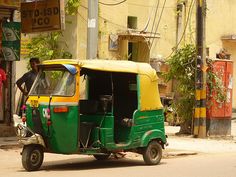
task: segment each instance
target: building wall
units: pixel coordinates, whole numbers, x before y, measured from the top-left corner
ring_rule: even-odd
[[[119,47],[118,51],[110,51],[108,45],[109,47],[109,35],[114,34],[120,33],[127,30],[127,24],[128,8],[127,3],[122,3],[122,4],[115,6],[107,6],[100,4],[99,5],[99,47],[98,45],[99,50],[98,54],[100,58],[116,59],[120,59],[119,52],[122,49],[120,48]]]
[[[160,55],[164,58],[168,56],[172,51],[172,49],[175,45],[176,41],[176,13],[177,15],[176,8],[176,2],[175,0],[169,1],[167,0],[161,17],[161,14],[164,3],[164,0],[160,0],[159,6],[158,7],[156,19],[154,17],[155,15],[155,9],[157,5],[157,1],[156,0],[152,0],[150,1],[149,2],[149,9],[148,16],[151,12],[151,18],[150,23],[148,27],[148,31],[152,32],[150,31],[156,32],[160,34],[160,38],[158,39],[150,40],[151,46],[151,51],[150,56],[151,58],[155,58],[159,56]],[[141,0],[144,5],[145,8],[146,0]],[[154,19],[155,19],[155,24],[153,27],[153,23]],[[159,22],[159,26],[157,27],[158,22]],[[137,10],[137,14],[140,13]],[[145,18],[145,22],[147,21]],[[135,2],[135,0],[132,1]]]
[[[77,33],[77,48],[76,57],[74,58],[78,58],[85,59],[86,58],[87,46],[87,1],[85,4],[85,0],[81,0],[81,5],[78,11],[77,20],[77,30],[74,32]],[[75,42],[72,43],[75,45]]]
[[[156,31],[156,25],[160,17],[161,12],[164,0],[160,0],[160,1],[156,15],[156,19],[154,18],[155,14],[155,10],[157,5],[157,0],[130,0],[121,5],[112,7],[99,5],[100,12],[100,16],[108,19],[107,23],[104,27],[104,25],[99,17],[100,23],[100,33],[106,33],[101,37],[102,41],[102,47],[100,48],[104,55],[109,54],[111,55],[111,52],[106,53],[108,46],[104,41],[108,41],[108,34],[115,33],[123,32],[128,29],[127,26],[127,17],[130,16],[137,17],[137,31],[145,31],[145,28],[147,25],[146,32],[152,32],[160,33],[160,38],[152,39],[146,37],[146,40],[153,44],[151,50],[150,57],[155,57],[158,55],[166,56],[171,52],[174,45],[175,45],[176,21],[176,0],[170,1],[166,1],[165,8],[159,25]],[[155,21],[154,27],[153,24],[154,19]]]
[[[67,46],[68,46],[68,49],[65,50],[67,50],[71,53],[73,58],[77,58],[78,54],[78,46],[77,42],[79,38],[79,36],[82,37],[83,35],[84,34],[77,33],[77,28],[82,25],[78,25],[78,17],[76,16],[66,16],[66,28],[63,34],[63,37],[62,41],[65,41]],[[82,23],[83,23],[83,21],[79,22]]]
[[[140,31],[144,30],[147,24],[147,32],[155,31],[161,35],[161,38],[151,39],[147,38],[146,40],[152,43],[152,48],[150,56],[155,57],[159,55],[165,56],[171,53],[173,46],[174,48],[176,37],[176,0],[166,1],[165,7],[159,26],[157,30],[155,24],[153,27],[153,22],[155,14],[155,9],[157,5],[157,0],[130,0],[116,6],[108,6],[99,4],[99,29],[98,54],[99,58],[124,59],[118,52],[123,49],[119,48],[119,51],[110,51],[108,50],[109,40],[109,34],[115,34],[124,32],[128,30],[127,25],[127,16],[133,16],[137,17],[137,30]],[[71,51],[76,51],[74,58],[86,58],[87,32],[87,0],[81,0],[81,6],[79,9],[79,13],[77,17],[77,24],[69,25],[67,23],[66,28],[65,35],[69,44],[74,44],[69,46],[75,48]],[[160,1],[156,15],[155,23],[156,25],[159,20],[164,0],[160,0]],[[70,36],[75,33],[77,32],[77,37],[72,37]],[[77,31],[71,32],[72,27],[74,30],[76,25]],[[74,19],[72,23],[76,23]],[[124,45],[119,47],[125,47]],[[149,17],[150,19],[148,24]]]
[[[231,35],[236,34],[236,16],[235,12],[236,6],[236,1],[228,0],[218,0],[217,2],[213,0],[207,0],[207,7],[206,30],[206,43],[207,47],[209,47],[210,54],[210,58],[215,58],[217,53],[221,50],[220,49],[224,48],[231,54],[231,58],[234,62],[234,70],[236,67],[236,40],[221,40],[221,37],[227,35]],[[234,71],[233,78],[233,108],[236,109],[236,98],[235,100],[236,94],[236,71]]]
[[[153,22],[155,14],[155,9],[158,1],[154,0],[130,0],[116,6],[105,6],[99,3],[99,33],[98,54],[99,58],[120,59],[124,59],[120,55],[119,51],[108,51],[109,39],[109,34],[116,34],[127,30],[127,16],[134,16],[138,18],[137,26],[137,30],[141,31],[144,30],[150,17],[150,20],[146,31],[155,31],[156,26],[153,27]],[[215,58],[216,55],[223,47],[226,48],[231,55],[232,60],[236,60],[235,45],[234,41],[223,42],[221,39],[222,36],[227,35],[236,34],[236,16],[234,12],[236,8],[236,1],[228,0],[207,0],[206,36],[206,45],[209,49],[209,54],[210,58]],[[177,32],[177,0],[167,0],[160,23],[156,32],[161,34],[159,39],[151,40],[147,38],[146,40],[153,44],[151,49],[150,56],[152,58],[160,57],[167,58],[176,46]],[[77,26],[77,30],[73,31],[78,35],[75,37],[70,37],[71,33],[74,34],[71,30],[66,31],[68,37],[67,39],[73,49],[72,51],[76,51],[74,58],[86,58],[87,34],[87,0],[82,0],[78,15],[76,20],[77,24],[73,27]],[[195,43],[196,17],[196,4],[193,4],[191,11],[189,11],[192,1],[193,0],[186,0],[185,9],[183,9],[182,24],[179,38],[181,38],[184,31],[184,35],[182,40],[178,47],[190,42],[194,44]],[[165,0],[160,0],[155,24],[157,24],[161,14],[163,4]],[[123,49],[127,47],[126,41],[122,41],[119,50],[126,51]],[[233,98],[236,96],[236,86],[234,82]],[[236,99],[233,100],[233,106],[236,110]],[[234,72],[234,81],[236,80],[236,72]],[[109,1],[103,1],[106,3],[112,3]],[[236,62],[234,62],[234,66],[236,66]]]
[[[218,0],[217,2],[213,0],[207,0],[207,7],[206,30],[206,37],[207,45],[210,49],[210,57],[215,57],[215,53],[219,52],[219,51],[222,47],[222,43],[221,38],[222,36],[227,35],[236,34],[236,17],[235,13],[236,5],[236,1],[228,0]]]
[[[123,4],[116,6],[106,6],[99,4],[98,32],[98,58],[105,58],[114,59],[119,58],[118,52],[108,51],[109,37],[110,34],[115,34],[120,31],[126,29],[127,19],[126,21],[127,15],[127,5]],[[88,7],[87,0],[81,0],[81,5],[78,11],[77,20],[73,20],[71,25],[66,24],[66,29],[64,32],[66,39],[69,44],[70,51],[73,51],[73,58],[86,59],[87,47],[87,23],[88,23],[87,19]],[[73,37],[70,35],[73,34]]]

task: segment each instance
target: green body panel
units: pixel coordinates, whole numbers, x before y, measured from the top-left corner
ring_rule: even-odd
[[[83,122],[89,122],[94,124],[93,128],[91,132],[90,141],[94,144],[96,143],[97,145],[96,140],[97,142],[100,137],[100,146],[103,147],[107,146],[107,145],[112,143],[112,145],[114,141],[113,136],[114,138],[114,133],[113,129],[114,125],[114,117],[110,115],[104,115],[100,114],[102,115],[81,115],[80,118],[81,124],[83,124]]]
[[[114,116],[94,115],[81,115],[80,120],[81,118],[81,122],[91,122],[95,123],[95,126],[91,132],[91,143],[93,147],[97,147],[104,148],[110,151],[118,149],[134,149],[134,148],[147,146],[149,142],[153,139],[160,139],[164,143],[166,143],[166,140],[164,126],[164,119],[163,110],[158,110],[154,111],[145,111],[141,112],[139,111],[135,111],[133,118],[134,125],[130,127],[119,126],[118,130],[114,129]],[[120,141],[116,143],[115,140],[115,133]],[[100,138],[100,143],[95,143],[99,140]]]
[[[78,116],[78,106],[69,106],[69,113],[53,113],[53,106],[51,106],[51,117],[52,125],[48,127],[47,124],[47,119],[43,115],[43,109],[46,109],[48,107],[40,104],[39,110],[43,127],[43,137],[45,137],[47,146],[50,152],[67,154],[78,153],[79,151],[78,137],[79,125],[88,122],[93,123],[90,136],[89,143],[90,149],[89,147],[87,151],[85,150],[79,153],[90,154],[99,152],[99,148],[107,149],[109,151],[120,149],[128,150],[129,149],[134,149],[138,147],[143,147],[147,146],[149,142],[153,139],[160,139],[164,143],[166,143],[166,140],[164,128],[164,118],[162,110],[150,111],[135,111],[133,118],[133,126],[129,127],[124,127],[120,126],[117,132],[114,131],[114,116],[110,115],[82,115]],[[34,124],[32,120],[32,112],[31,108],[27,105],[27,125],[34,131]],[[117,134],[117,136],[120,141],[116,143],[115,142],[114,134]],[[90,148],[97,148],[95,151]]]
[[[114,125],[114,118],[111,114],[105,115],[78,115],[78,106],[69,106],[69,112],[65,113],[54,113],[53,111],[54,105],[51,106],[51,117],[52,125],[48,127],[47,124],[47,118],[43,116],[43,110],[49,107],[45,105],[39,105],[39,111],[43,129],[43,136],[46,141],[47,147],[50,152],[67,154],[78,153],[79,151],[79,146],[78,141],[79,137],[79,125],[88,122],[93,123],[93,127],[91,129],[91,133],[89,141],[90,149],[80,152],[87,154],[95,152],[90,148],[101,148],[106,149],[110,151],[118,149],[122,149],[126,150],[141,147],[147,146],[149,142],[153,139],[160,139],[164,143],[166,143],[166,140],[164,128],[164,118],[162,110],[150,111],[135,111],[133,117],[133,126],[129,127],[120,126],[115,132]],[[36,129],[32,119],[32,109],[28,104],[27,109],[27,124],[32,130]],[[115,133],[118,138],[120,142],[115,142]],[[98,150],[94,151],[98,153]]]
[[[47,147],[48,148],[50,152],[67,154],[74,153],[78,151],[78,127],[79,123],[78,118],[79,118],[78,113],[78,106],[68,106],[69,108],[69,112],[65,113],[55,113],[54,114],[53,109],[56,105],[51,105],[51,119],[52,125],[48,127],[47,124],[47,118],[43,116],[43,109],[47,109],[49,107],[45,105],[39,105],[38,109],[40,114],[40,118],[42,123],[43,133],[42,137],[43,136],[46,141]],[[28,104],[27,106],[27,124],[32,130],[36,129],[32,119],[32,109]]]
[[[166,143],[166,140],[164,126],[164,119],[163,110],[159,109],[161,110],[149,111],[145,111],[139,112],[141,111],[136,111],[134,114],[134,118],[133,135],[130,135],[133,137],[133,141],[139,144],[139,146],[144,147],[142,146],[147,146],[150,140],[155,139],[159,139],[164,143]]]

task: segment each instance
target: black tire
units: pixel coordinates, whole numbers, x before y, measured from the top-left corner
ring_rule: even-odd
[[[25,169],[25,170],[30,171],[34,171],[38,170],[41,166],[44,158],[44,155],[42,146],[38,145],[26,145],[28,146],[24,146],[22,153],[22,164]]]
[[[156,141],[151,141],[146,148],[144,148],[143,152],[143,156],[144,162],[148,165],[156,165],[160,163],[162,156],[162,146]]]
[[[107,160],[110,156],[110,154],[95,154],[97,155],[93,155],[96,160]]]

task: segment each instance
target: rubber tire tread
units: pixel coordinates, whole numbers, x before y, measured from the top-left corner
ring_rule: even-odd
[[[43,162],[44,156],[43,147],[39,145],[26,145],[28,146],[24,146],[22,153],[22,166],[26,169],[24,170],[30,171],[34,171],[38,170],[41,166]],[[36,166],[32,165],[30,161],[31,154],[36,150],[38,150],[40,154],[41,158],[40,156],[39,161]]]
[[[155,141],[151,141],[146,148],[144,148],[143,152],[143,156],[144,162],[148,165],[156,165],[160,163],[162,156],[162,147],[158,142],[154,140]],[[151,156],[151,152],[153,149],[157,151],[157,158],[153,159]]]

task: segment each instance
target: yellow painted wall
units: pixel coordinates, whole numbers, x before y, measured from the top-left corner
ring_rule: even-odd
[[[222,48],[222,44],[221,37],[225,35],[236,34],[236,12],[235,14],[236,6],[236,1],[228,0],[216,0],[218,1],[212,0],[207,0],[207,5],[208,11],[207,9],[206,33],[206,37],[207,45],[210,49],[210,57],[215,57],[215,53],[220,52],[218,51]]]
[[[109,39],[109,35],[124,32],[127,30],[127,16],[136,16],[138,19],[137,30],[143,30],[150,16],[150,20],[147,31],[151,32],[154,17],[155,7],[158,1],[154,0],[129,0],[117,6],[106,6],[99,4],[99,30],[98,55],[100,58],[119,59],[124,59],[119,55],[119,51],[117,52],[108,50]],[[235,11],[236,7],[236,1],[230,0],[207,0],[206,36],[206,46],[209,47],[210,58],[215,58],[216,53],[218,53],[221,48],[224,47],[232,54],[231,58],[236,61],[236,46],[234,42],[222,42],[221,37],[227,35],[236,34],[236,15]],[[176,10],[177,0],[167,0],[160,24],[157,31],[160,35],[160,39],[155,39],[153,43],[150,55],[151,58],[161,55],[165,58],[171,54],[174,47],[176,47],[176,34],[177,26],[176,22],[177,14]],[[73,38],[69,37],[68,42],[72,48],[75,54],[74,58],[79,58],[83,59],[86,58],[87,34],[87,0],[81,0],[81,8],[80,6],[76,22],[77,29],[68,33],[73,35]],[[184,38],[180,46],[189,42],[195,43],[196,4],[194,4],[190,15]],[[183,28],[185,27],[185,23],[187,20],[190,5],[193,0],[186,0],[186,12],[183,18]],[[164,1],[165,0],[160,0],[159,9],[158,7],[156,23],[159,19]],[[118,1],[104,0],[101,2],[108,3],[116,2]],[[127,41],[123,41],[123,51],[125,51]],[[234,88],[233,98],[236,96],[236,86],[234,82]],[[236,109],[236,99],[233,99],[233,106]],[[236,72],[234,72],[234,81],[236,81]],[[125,52],[121,55],[125,56]],[[234,66],[236,66],[236,62],[234,62]],[[73,34],[77,32],[77,35]]]
[[[145,27],[150,17],[150,21],[147,29],[150,33],[151,30],[155,31],[156,26],[152,27],[154,18],[157,0],[130,0],[116,6],[106,6],[99,3],[99,29],[98,54],[100,58],[120,59],[124,59],[119,55],[120,47],[118,51],[108,51],[109,37],[110,34],[124,33],[128,30],[127,25],[127,16],[134,16],[138,18],[137,26],[137,30],[142,31]],[[172,50],[175,44],[176,22],[176,4],[175,0],[171,1],[166,1],[165,7],[160,24],[158,28],[157,33],[161,33],[161,39],[146,39],[151,42],[149,43],[153,43],[150,57],[155,57],[159,54],[165,56],[169,54]],[[75,25],[67,24],[66,29],[69,29],[69,32],[66,30],[65,35],[69,44],[74,44],[69,46],[73,48],[72,53],[76,51],[74,58],[86,58],[87,32],[87,0],[81,0],[81,6],[79,9],[79,13],[77,17],[77,31],[77,36],[72,38],[68,36],[72,35],[75,36],[75,34],[70,29],[75,27]],[[156,20],[155,25],[158,22],[161,12],[164,0],[160,0],[159,8],[158,8]],[[113,2],[104,0],[103,3],[111,3]],[[74,46],[78,46],[75,49]]]
[[[76,16],[66,16],[66,24],[65,31],[63,32],[66,43],[68,44],[69,50],[72,54],[74,59],[75,58],[86,59],[87,41],[87,1],[85,4],[84,0],[82,0],[81,3],[81,5],[78,10],[78,15]]]
[[[215,54],[219,52],[221,48],[225,48],[231,55],[231,58],[234,62],[233,86],[233,108],[236,109],[236,72],[235,67],[236,69],[236,40],[234,41],[222,41],[221,38],[223,36],[236,34],[236,12],[235,14],[236,6],[236,1],[228,0],[207,0],[207,6],[208,10],[207,12],[206,31],[206,35],[207,47],[209,47],[210,51],[210,56],[211,58],[215,58]]]
[[[78,21],[79,16],[67,16],[66,19],[66,28],[63,34],[63,38],[62,41],[65,41],[67,46],[69,47],[64,50],[71,52],[73,58],[77,58],[78,54],[78,50],[79,48],[78,43],[77,45],[80,35],[80,33],[77,33],[77,29],[79,28],[79,23],[83,23],[83,21],[79,22]],[[82,56],[81,54],[80,57]]]
[[[99,5],[99,50],[98,54],[100,58],[120,59],[121,59],[121,56],[119,56],[119,52],[120,48],[117,52],[115,51],[110,51],[108,50],[109,40],[109,35],[111,34],[115,34],[120,33],[126,30],[127,30],[127,24],[128,8],[127,3],[122,3],[122,4],[115,6],[107,6],[100,4]],[[104,1],[102,2],[109,3],[113,3],[116,1]]]

